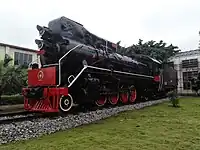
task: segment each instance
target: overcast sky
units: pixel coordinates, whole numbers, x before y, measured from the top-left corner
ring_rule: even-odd
[[[137,0],[81,0],[1,0],[0,11],[0,42],[22,46],[37,49],[35,42],[35,38],[40,38],[36,29],[36,24],[47,26],[49,21],[59,17],[64,16],[81,23],[87,29],[91,32],[101,37],[114,42],[121,40],[121,46],[129,46],[137,43],[140,38],[144,40],[144,41],[153,40],[157,41],[162,40],[170,44],[177,45],[182,51],[194,49],[198,49],[198,43],[200,39],[199,33],[200,27],[200,0]]]

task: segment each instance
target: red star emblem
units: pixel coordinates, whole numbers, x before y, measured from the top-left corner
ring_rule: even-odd
[[[38,76],[38,80],[42,80],[44,76],[43,70],[42,72],[41,69],[38,73],[37,78]]]

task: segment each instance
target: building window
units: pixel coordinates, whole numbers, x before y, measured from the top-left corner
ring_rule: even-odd
[[[14,65],[27,65],[32,62],[32,55],[24,53],[16,52],[14,54]]]
[[[194,67],[198,67],[198,59],[191,59],[187,60],[183,60],[182,63],[182,68],[189,68]]]
[[[198,71],[191,71],[189,72],[183,72],[183,89],[188,90],[192,89],[191,88],[191,81],[192,77],[197,77],[198,75]]]

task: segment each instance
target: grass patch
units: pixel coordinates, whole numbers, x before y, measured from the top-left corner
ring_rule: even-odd
[[[2,105],[10,105],[19,104],[23,104],[24,102],[23,96],[21,95],[2,95],[0,103]]]
[[[169,102],[139,110],[133,111],[124,112],[117,116],[102,120],[92,124],[83,126],[62,132],[58,132],[54,134],[45,136],[27,141],[19,142],[0,146],[1,150],[47,150],[75,150],[73,149],[82,150],[100,150],[104,149],[113,150],[111,149],[120,150],[174,150],[172,149],[181,150],[191,149],[194,150],[200,150],[200,98],[180,98],[180,107],[178,108],[170,107]]]

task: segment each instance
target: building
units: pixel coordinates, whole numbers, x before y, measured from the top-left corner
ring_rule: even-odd
[[[13,45],[6,44],[4,43],[0,43],[0,60],[3,60],[5,58],[5,54],[7,54],[13,59],[12,63],[14,64],[12,65],[27,65],[33,61],[37,60],[38,57],[36,52],[38,51],[36,50],[26,48]]]
[[[175,69],[177,70],[178,82],[178,93],[181,94],[191,94],[195,93],[191,90],[191,84],[190,79],[193,77],[197,76],[197,75],[200,70],[200,64],[199,66],[200,60],[200,51],[198,48],[197,50],[193,50],[189,51],[181,52],[174,56],[175,57],[170,58],[170,60],[173,64]]]

